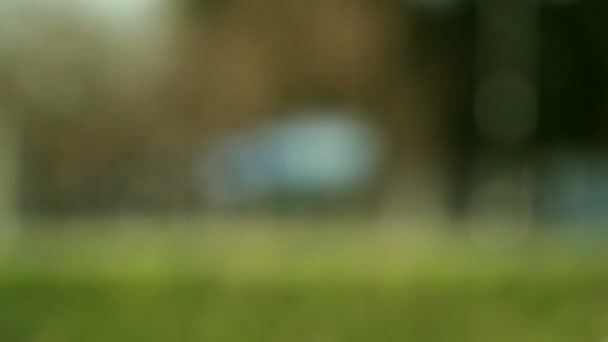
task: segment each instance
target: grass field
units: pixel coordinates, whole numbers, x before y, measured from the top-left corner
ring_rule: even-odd
[[[529,236],[515,244],[504,244],[501,239],[481,244],[462,234],[447,233],[428,227],[373,226],[351,221],[331,222],[293,222],[269,221],[233,222],[115,220],[111,221],[31,222],[26,233],[15,245],[5,247],[0,256],[0,341],[592,341],[603,342],[608,338],[608,269],[602,241],[555,237]]]

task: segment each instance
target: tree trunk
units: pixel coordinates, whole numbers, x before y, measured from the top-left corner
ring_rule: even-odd
[[[538,75],[539,35],[540,16],[538,0],[477,0],[478,26],[477,45],[477,88],[475,98],[475,121],[482,148],[478,153],[478,159],[474,166],[471,177],[474,183],[469,205],[470,214],[486,217],[527,221],[533,218],[533,205],[532,201],[533,181],[529,180],[527,150],[536,133],[539,111],[537,80]],[[477,183],[480,178],[485,181]]]

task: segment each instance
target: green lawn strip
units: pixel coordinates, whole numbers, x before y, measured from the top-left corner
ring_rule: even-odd
[[[205,232],[92,234],[88,233],[34,234],[0,257],[0,341],[603,341],[608,335],[608,274],[603,251],[553,241],[538,241],[510,250],[493,251],[476,247],[467,241],[418,237],[397,232],[276,232],[272,230],[250,230],[248,234],[238,229],[232,232],[216,231]]]

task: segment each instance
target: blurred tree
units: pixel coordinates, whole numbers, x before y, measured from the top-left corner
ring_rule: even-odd
[[[108,18],[112,11],[104,7],[104,11],[97,11],[95,6],[103,6],[103,2],[73,2],[54,5],[37,1],[31,8],[16,2],[2,14],[7,16],[0,23],[0,51],[2,55],[0,78],[2,92],[1,105],[19,112],[24,134],[20,139],[24,156],[21,170],[23,201],[25,209],[52,211],[62,208],[82,209],[102,206],[109,202],[118,203],[125,190],[128,177],[145,169],[142,161],[148,154],[144,131],[152,138],[159,132],[174,132],[156,114],[162,111],[152,108],[159,103],[150,100],[157,95],[161,76],[167,71],[170,58],[167,47],[170,31],[170,13],[159,10],[138,12],[129,6],[130,12]],[[122,2],[106,5],[120,11]]]
[[[19,128],[16,122],[16,118],[10,113],[0,110],[0,246],[15,235],[17,231],[19,222],[18,203],[20,158],[19,149],[20,143]]]
[[[13,64],[16,58],[15,49],[18,43],[18,36],[17,23],[21,18],[17,16],[6,15],[10,13],[14,14],[14,3],[9,1],[0,3],[0,136],[0,246],[14,237],[18,230],[19,222],[19,214],[18,209],[20,185],[19,173],[21,166],[21,141],[20,118],[15,111],[14,100],[15,94]]]

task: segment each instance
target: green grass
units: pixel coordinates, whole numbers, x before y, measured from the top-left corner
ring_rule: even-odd
[[[161,223],[131,220],[106,222],[35,223],[20,242],[0,255],[0,341],[594,341],[601,342],[608,338],[608,268],[601,244],[576,244],[565,239],[531,237],[507,248],[501,243],[479,245],[462,236],[439,233],[431,229],[423,233],[344,222],[339,223],[283,222],[233,223],[185,222]]]

